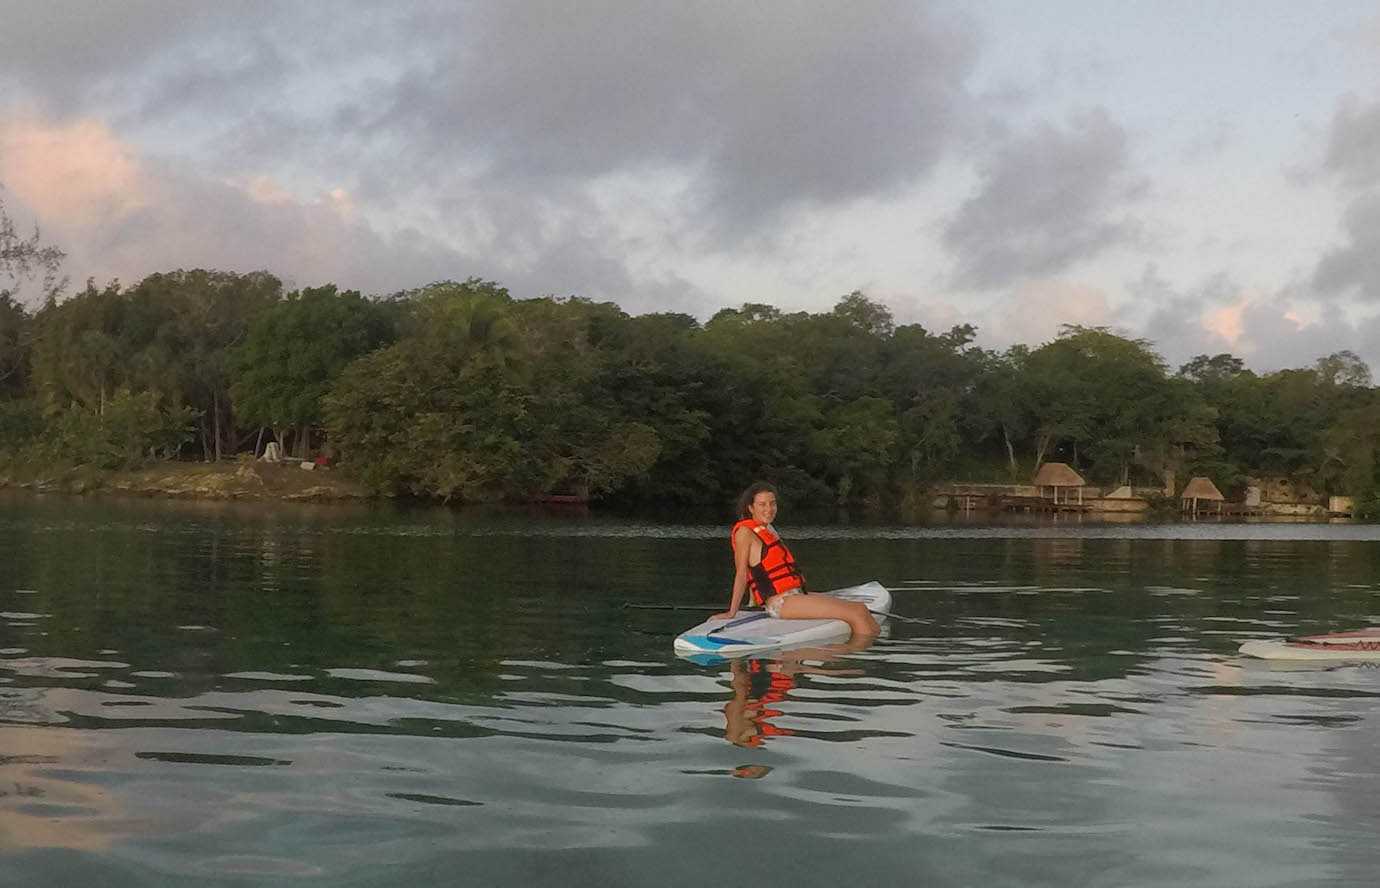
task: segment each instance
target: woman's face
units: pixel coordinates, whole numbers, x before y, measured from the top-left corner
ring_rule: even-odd
[[[759,492],[754,497],[750,506],[750,515],[757,522],[763,524],[772,524],[777,513],[777,504],[775,494],[768,492]]]

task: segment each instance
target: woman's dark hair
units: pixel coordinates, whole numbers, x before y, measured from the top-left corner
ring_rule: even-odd
[[[737,504],[737,518],[750,517],[750,507],[757,494],[765,492],[777,495],[777,489],[771,484],[764,481],[757,481],[752,484],[739,496]]]

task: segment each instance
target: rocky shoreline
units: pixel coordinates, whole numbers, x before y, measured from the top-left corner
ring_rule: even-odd
[[[308,472],[296,462],[275,463],[236,461],[217,463],[162,463],[142,469],[121,471],[82,466],[59,470],[20,472],[0,472],[0,488],[26,489],[31,491],[84,495],[108,494],[140,497],[232,501],[263,501],[312,502],[357,501],[373,497],[364,487],[336,470],[315,468]]]

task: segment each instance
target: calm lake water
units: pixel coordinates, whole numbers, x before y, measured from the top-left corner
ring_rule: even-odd
[[[1380,527],[1312,524],[831,526],[779,522],[818,588],[878,579],[894,591],[898,621],[870,649],[703,667],[675,657],[670,639],[703,614],[624,607],[628,604],[724,605],[730,576],[726,524],[653,524],[561,513],[235,506],[0,496],[0,885],[621,885],[791,884],[1137,886],[1374,885],[1380,862],[1380,668],[1273,668],[1235,656],[1241,640],[1380,623]]]

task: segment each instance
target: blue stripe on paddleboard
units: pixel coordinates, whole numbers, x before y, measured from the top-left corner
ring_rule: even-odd
[[[705,652],[684,655],[686,660],[700,666],[716,666],[730,662],[726,657],[713,653]]]
[[[712,637],[707,635],[699,636],[684,636],[682,640],[702,648],[709,648],[713,649],[731,645],[754,644],[755,642],[747,640],[739,640],[721,636]]]

